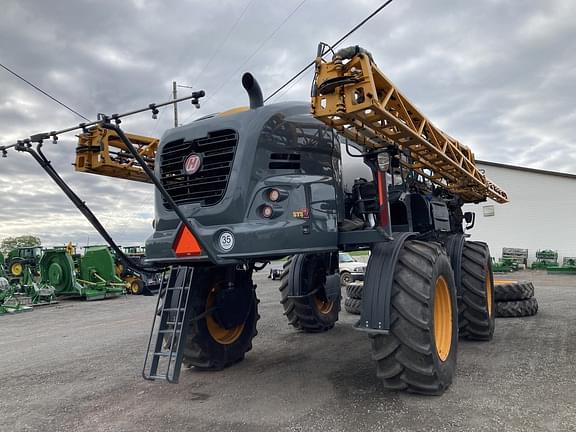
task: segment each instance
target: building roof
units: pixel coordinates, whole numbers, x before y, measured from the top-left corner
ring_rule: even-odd
[[[576,179],[576,174],[572,174],[552,171],[532,168],[523,167],[512,165],[500,163],[481,160],[476,160],[476,163],[483,165],[491,166],[501,168],[505,168],[510,169],[527,172],[539,174],[549,175],[568,178],[572,179]]]

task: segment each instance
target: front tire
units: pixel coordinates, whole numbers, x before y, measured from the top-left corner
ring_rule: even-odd
[[[326,331],[334,327],[339,315],[341,299],[340,294],[336,300],[329,301],[326,296],[325,287],[328,270],[325,263],[326,257],[320,254],[307,254],[293,256],[286,261],[280,283],[281,302],[290,325],[302,331],[314,333]],[[289,293],[294,291],[293,283],[300,283],[303,296],[297,298],[289,297]],[[290,276],[298,267],[301,280],[295,281]]]
[[[377,375],[382,381],[385,388],[429,395],[440,395],[449,387],[455,374],[458,337],[457,310],[456,292],[453,274],[449,259],[443,249],[438,244],[419,241],[406,241],[400,253],[395,267],[391,298],[391,322],[389,335],[372,335],[372,356],[377,364]]]
[[[234,276],[235,289],[241,290],[242,298],[247,301],[246,315],[240,324],[227,328],[219,322],[216,312],[206,313],[215,309],[219,291],[226,287],[225,271],[217,267],[209,268],[195,268],[190,294],[191,319],[188,323],[188,332],[184,343],[183,360],[184,364],[202,370],[221,370],[244,359],[246,353],[252,349],[252,339],[257,335],[256,324],[259,317],[257,309],[258,305],[255,289],[250,276],[246,271],[236,270]],[[193,319],[200,316],[203,318]]]

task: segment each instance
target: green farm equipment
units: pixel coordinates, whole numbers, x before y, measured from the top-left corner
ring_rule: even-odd
[[[13,279],[18,279],[22,277],[25,268],[29,266],[34,274],[37,273],[39,260],[42,254],[42,247],[38,246],[32,247],[22,247],[11,250],[8,254],[5,261],[5,266],[9,275]]]
[[[16,292],[20,295],[27,297],[33,306],[38,306],[58,303],[56,300],[55,288],[49,285],[40,283],[36,281],[31,269],[29,267],[25,267],[22,277],[17,285],[15,285]]]
[[[41,278],[41,284],[49,285],[54,287],[56,296],[80,297],[84,295],[85,288],[77,282],[74,265],[72,258],[66,251],[60,248],[48,249],[44,252],[39,264]]]
[[[47,249],[40,261],[41,285],[48,285],[54,287],[56,296],[69,297],[82,297],[88,300],[96,300],[121,295],[124,291],[123,285],[115,278],[113,261],[106,247],[97,247],[87,248],[85,255],[78,260],[78,275],[71,255],[63,248]]]
[[[5,263],[5,259],[3,254],[0,251],[0,277],[6,278],[6,272],[4,267]]]
[[[86,292],[90,294],[86,296],[88,300],[122,295],[125,291],[126,285],[116,274],[116,266],[112,255],[107,246],[90,246],[85,249],[84,255],[79,260],[78,272],[79,276],[78,281],[87,287]]]
[[[565,257],[563,260],[562,266],[551,266],[547,268],[548,274],[564,274],[571,275],[576,274],[576,258],[572,257]]]
[[[14,287],[10,285],[7,279],[3,277],[0,277],[0,316],[9,313],[15,313],[27,311],[32,310],[32,308],[28,306],[24,305],[16,291]]]
[[[511,259],[505,258],[497,262],[493,259],[492,268],[493,272],[499,272],[497,273],[507,272],[511,272],[516,271],[520,268],[519,267],[518,263]]]
[[[534,269],[546,269],[549,267],[558,267],[558,252],[551,250],[538,250],[536,253],[536,261],[532,263],[531,268]]]

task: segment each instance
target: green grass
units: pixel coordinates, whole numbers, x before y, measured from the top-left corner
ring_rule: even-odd
[[[351,252],[347,252],[352,256],[367,256],[369,255],[369,251],[353,251]]]

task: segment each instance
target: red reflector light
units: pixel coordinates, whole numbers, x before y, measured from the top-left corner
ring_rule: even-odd
[[[178,256],[196,256],[201,255],[202,251],[200,246],[198,242],[194,236],[186,226],[182,226],[177,236],[173,246],[173,249],[177,257]]]

